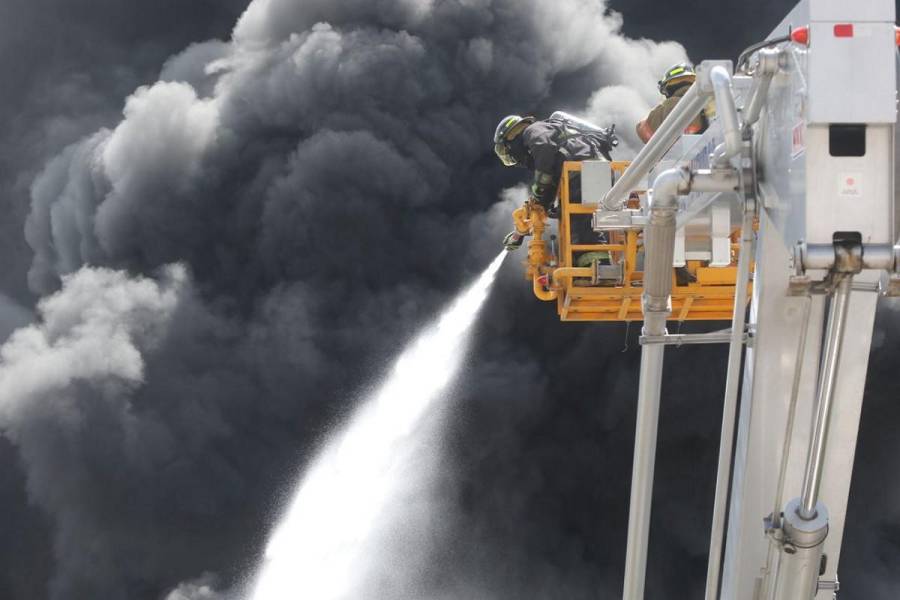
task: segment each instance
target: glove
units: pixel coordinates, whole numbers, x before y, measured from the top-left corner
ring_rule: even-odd
[[[517,232],[516,231],[512,231],[504,237],[503,244],[507,251],[513,251],[519,248],[523,244],[524,237]]]

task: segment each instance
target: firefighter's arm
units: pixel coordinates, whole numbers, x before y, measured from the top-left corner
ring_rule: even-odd
[[[555,198],[557,186],[557,181],[553,174],[536,169],[534,175],[533,183],[530,189],[530,200],[537,203],[547,209],[551,207]]]
[[[558,177],[555,173],[559,172],[561,159],[558,146],[548,141],[545,136],[535,136],[524,139],[533,160],[534,176],[529,193],[530,199],[547,209],[551,207],[555,199]]]
[[[637,134],[643,143],[647,143],[651,138],[654,132],[650,126],[647,119],[643,119],[637,124],[636,129]]]
[[[668,98],[653,108],[641,123],[638,124],[637,129],[638,136],[645,143],[649,140],[662,124],[667,116],[678,102],[678,98]]]

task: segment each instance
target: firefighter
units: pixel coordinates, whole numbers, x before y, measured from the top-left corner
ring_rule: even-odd
[[[652,136],[686,93],[696,79],[696,74],[693,67],[686,63],[680,63],[667,70],[658,84],[659,91],[665,97],[636,127],[637,134],[644,143],[648,142]],[[685,133],[692,134],[702,133],[709,126],[706,114],[702,113],[685,129]]]
[[[534,170],[533,181],[529,191],[529,202],[543,207],[548,215],[555,218],[559,211],[554,205],[564,161],[577,161],[601,158],[611,161],[610,152],[618,143],[613,127],[601,128],[558,110],[545,120],[539,121],[534,118],[511,115],[501,120],[496,130],[494,138],[495,151],[505,166],[516,166]],[[506,236],[503,242],[508,251],[522,246],[523,236],[514,231]]]

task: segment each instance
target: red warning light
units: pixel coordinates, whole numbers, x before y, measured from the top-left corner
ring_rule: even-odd
[[[895,41],[898,47],[899,45],[900,47],[900,27],[895,27]]]
[[[803,26],[792,30],[790,36],[792,41],[799,44],[805,45],[809,44],[809,26]]]
[[[834,27],[834,37],[852,38],[854,35],[854,29],[853,24],[836,24]]]

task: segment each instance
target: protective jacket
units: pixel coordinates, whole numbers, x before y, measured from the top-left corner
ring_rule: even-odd
[[[669,114],[674,110],[678,103],[690,88],[690,85],[685,85],[673,91],[672,95],[661,102],[654,108],[650,111],[645,120],[649,128],[651,133],[655,133]],[[686,133],[702,133],[708,127],[707,116],[702,112],[685,130]],[[638,128],[638,134],[640,137],[640,131]]]
[[[602,158],[609,160],[615,137],[611,129],[607,130],[588,131],[576,129],[567,119],[554,113],[550,118],[530,124],[511,144],[511,150],[516,156],[520,165],[534,170],[534,179],[531,188],[531,197],[546,209],[551,207],[555,199],[564,161],[578,161]]]

